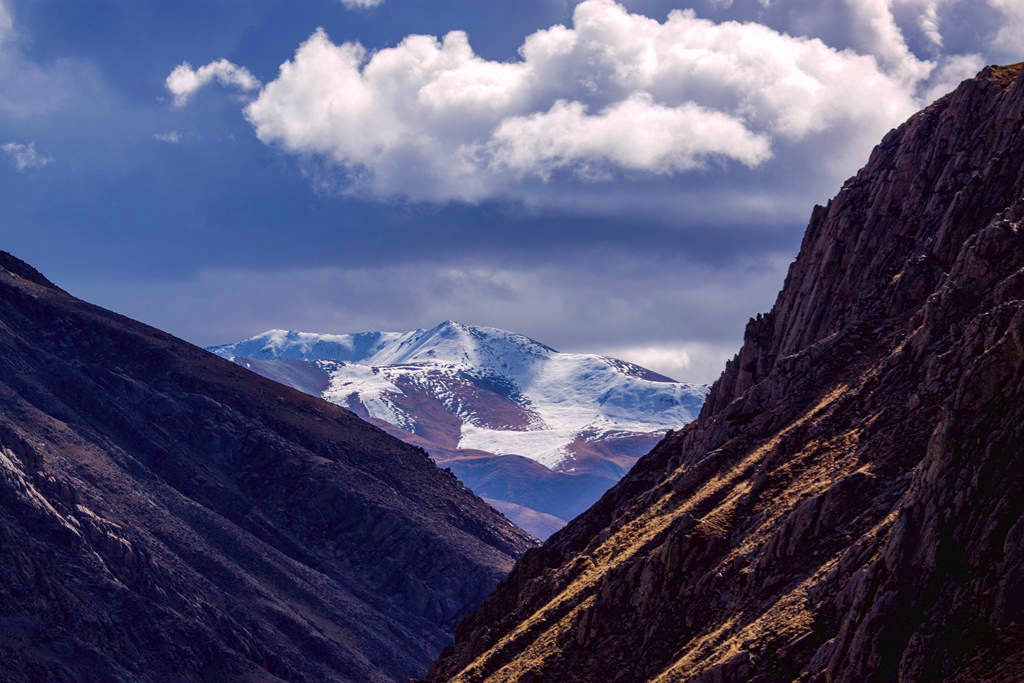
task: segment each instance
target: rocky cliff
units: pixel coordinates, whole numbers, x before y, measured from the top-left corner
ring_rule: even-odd
[[[867,164],[826,207],[815,207],[800,250],[772,311],[749,322],[742,349],[715,385],[698,420],[667,437],[591,509],[522,560],[481,609],[467,617],[427,679],[434,681],[938,681],[1024,681],[1024,314],[1024,75],[1018,66],[988,68],[890,133],[874,151]]]
[[[0,679],[7,681],[329,680],[390,681],[421,674],[445,644],[459,616],[482,600],[533,541],[427,458],[423,450],[402,443],[341,408],[270,381],[171,336],[72,298],[22,261],[0,251]]]

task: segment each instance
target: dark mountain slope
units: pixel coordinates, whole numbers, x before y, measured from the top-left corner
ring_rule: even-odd
[[[800,251],[772,312],[749,323],[743,348],[716,383],[698,420],[666,438],[592,508],[523,559],[480,610],[465,618],[428,680],[459,681],[1008,681],[1024,680],[1024,344],[1024,76],[1020,65],[986,69],[885,137],[863,170],[825,207],[815,208]]]
[[[345,410],[270,381],[161,332],[72,298],[19,260],[0,252],[0,677],[5,680],[400,680],[423,671],[446,641],[457,618],[485,596],[532,541],[415,448],[402,443]]]

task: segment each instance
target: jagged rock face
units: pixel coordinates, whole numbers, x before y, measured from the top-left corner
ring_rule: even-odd
[[[424,451],[402,443],[345,410],[270,381],[168,335],[72,298],[24,263],[0,251],[0,678],[6,681],[326,680],[389,681],[421,674],[443,646],[461,614],[479,603],[533,541],[429,460]]]
[[[772,311],[749,322],[743,347],[715,385],[698,420],[662,442],[589,511],[524,558],[482,607],[459,624],[455,642],[430,671],[430,681],[843,681],[1024,681],[1024,310],[1024,77],[1020,66],[987,69],[889,134],[833,201],[815,209],[800,252]]]

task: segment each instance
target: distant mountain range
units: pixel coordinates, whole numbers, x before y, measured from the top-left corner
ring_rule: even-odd
[[[563,353],[521,334],[446,320],[431,329],[405,332],[367,332],[355,334],[323,334],[273,330],[234,344],[211,347],[211,351],[267,377],[348,408],[395,435],[425,448],[439,464],[450,468],[474,490],[531,533],[543,539],[596,500],[669,430],[683,427],[698,414],[708,387],[683,383],[628,362],[599,355]]]

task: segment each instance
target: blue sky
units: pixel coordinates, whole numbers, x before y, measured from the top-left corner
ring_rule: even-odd
[[[771,306],[814,203],[824,203],[861,164],[885,131],[983,65],[1023,59],[1024,3],[1020,0],[711,0],[693,3],[534,0],[511,3],[385,1],[352,7],[338,0],[189,2],[0,0],[0,247],[25,258],[73,293],[202,344],[234,341],[274,326],[333,332],[424,327],[448,318],[518,330],[560,349],[614,353],[688,380],[711,381],[738,345],[746,318]]]

